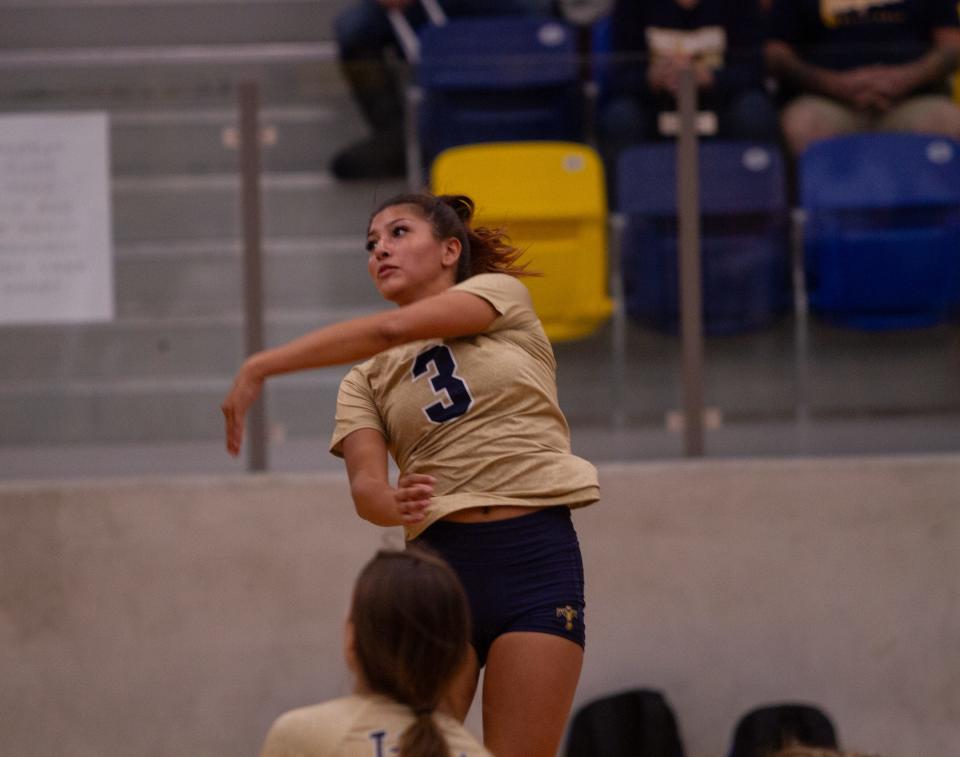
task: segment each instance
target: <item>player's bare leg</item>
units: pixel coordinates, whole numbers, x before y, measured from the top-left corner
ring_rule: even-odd
[[[583,649],[575,643],[560,636],[534,632],[511,632],[498,637],[491,646],[485,671],[483,701],[484,744],[496,757],[555,757],[567,723],[583,662]]]
[[[469,711],[476,692],[479,674],[479,666],[476,653],[471,645],[463,665],[452,683],[441,705],[442,709],[455,717],[460,721],[464,721]]]

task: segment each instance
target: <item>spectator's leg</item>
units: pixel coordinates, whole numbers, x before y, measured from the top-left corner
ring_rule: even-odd
[[[376,0],[361,0],[345,9],[335,20],[334,29],[341,69],[353,96],[372,132],[371,136],[349,146],[335,156],[331,165],[331,172],[340,179],[363,178],[379,178],[405,175],[403,132],[403,95],[401,87],[391,69],[387,51],[398,48],[393,31],[383,10]]]
[[[404,130],[403,126],[404,98],[401,84],[395,77],[387,52],[394,49],[399,57],[399,50],[392,28],[382,7],[374,0],[358,0],[336,18],[334,28],[341,67],[355,100],[372,131],[372,135],[347,147],[336,155],[331,164],[331,172],[340,179],[400,177],[405,174]],[[473,15],[551,13],[553,0],[441,0],[441,4],[450,17]],[[426,19],[419,2],[414,2],[404,14],[415,28],[425,23]]]
[[[941,135],[960,140],[960,106],[947,96],[933,95],[912,97],[901,102],[882,117],[877,127],[886,131],[901,131]]]
[[[497,15],[501,14],[508,15],[526,15],[530,14],[541,15],[555,15],[553,0],[441,0],[441,5],[450,16]]]
[[[622,150],[636,144],[658,138],[655,123],[656,114],[650,109],[644,106],[638,98],[627,96],[621,96],[612,99],[601,107],[598,118],[599,149],[605,165],[609,197],[613,199],[616,182],[616,165],[617,159]]]
[[[828,98],[809,95],[803,95],[791,101],[781,112],[780,117],[784,138],[791,155],[797,156],[811,143],[818,140],[868,130],[871,121],[868,116]]]
[[[335,20],[334,27],[339,59],[343,73],[349,84],[353,95],[365,118],[374,130],[386,127],[402,113],[402,102],[388,64],[386,50],[396,44],[390,24],[379,5],[373,0],[364,0],[344,10]]]
[[[718,115],[719,121],[719,133],[723,138],[765,141],[778,141],[778,127],[776,110],[771,98],[762,90],[748,90],[733,98]]]

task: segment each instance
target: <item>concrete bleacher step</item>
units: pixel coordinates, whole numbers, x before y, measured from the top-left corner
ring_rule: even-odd
[[[207,44],[228,44],[269,41],[312,41],[330,39],[333,17],[344,5],[338,0],[182,0],[175,2],[159,0],[114,0],[110,2],[90,2],[86,0],[5,0],[0,6],[0,48],[61,48],[123,46]]]
[[[115,243],[121,245],[144,242],[158,243],[235,238],[240,232],[240,179],[235,173],[223,174],[141,177],[121,177],[113,181],[113,196]],[[265,237],[296,237],[341,236],[365,233],[369,213],[375,203],[402,190],[405,185],[402,181],[336,183],[326,172],[264,174],[262,182],[263,228]]]
[[[179,441],[214,438],[222,432],[216,411],[243,357],[243,322],[239,315],[214,318],[128,319],[102,324],[36,326],[0,329],[0,353],[18,356],[16,361],[5,361],[0,369],[0,445],[89,443],[133,441]],[[334,405],[338,383],[347,368],[335,367],[273,380],[269,386],[270,401],[282,409],[273,420],[292,434],[325,433],[326,417],[296,407],[298,403],[320,403],[326,409]],[[294,312],[273,311],[267,314],[265,338],[267,345],[277,344],[336,320],[369,312],[369,308]]]
[[[5,355],[15,355],[17,359],[0,361],[0,388],[11,391],[33,384],[69,389],[72,382],[84,384],[99,382],[107,389],[111,383],[127,380],[232,376],[242,360],[244,340],[243,319],[239,313],[216,317],[126,319],[97,324],[65,325],[58,324],[0,328],[0,352]],[[279,344],[311,330],[345,318],[367,314],[385,306],[381,304],[373,307],[305,310],[301,311],[268,310],[265,319],[265,342],[267,346]]]
[[[221,430],[207,415],[222,397],[243,354],[240,317],[208,318],[129,320],[98,326],[0,329],[0,352],[19,356],[5,365],[0,380],[0,444],[103,442],[134,441],[176,441],[217,438]],[[864,335],[814,327],[808,399],[812,413],[821,417],[884,414],[901,405],[915,412],[957,411],[955,379],[936,349],[950,339],[950,329],[905,335],[878,335],[864,341]],[[790,342],[790,323],[770,330],[707,342],[706,405],[720,409],[723,423],[793,417],[797,397]],[[623,388],[623,407],[630,425],[662,426],[681,407],[679,342],[673,337],[632,326],[628,331],[628,359]],[[586,340],[555,345],[559,369],[559,394],[562,407],[573,426],[609,423],[614,395],[607,328]],[[334,368],[293,377],[282,377],[270,383],[271,421],[291,437],[326,435],[338,380],[345,368]],[[276,344],[327,322],[362,312],[341,310],[272,314],[268,321],[267,344]],[[70,420],[64,428],[50,417]],[[154,419],[157,407],[171,408]]]
[[[222,438],[224,421],[218,408],[231,384],[227,377],[171,379],[115,382],[105,385],[101,382],[73,382],[68,388],[38,384],[12,389],[0,389],[0,414],[4,418],[1,445],[88,444],[138,442],[173,442]],[[267,399],[271,423],[280,433],[294,435],[328,434],[338,385],[343,372],[330,371],[277,380],[268,388]]]
[[[261,100],[265,104],[285,105],[322,100],[329,96],[342,96],[345,92],[333,59],[335,51],[331,44],[313,44],[248,45],[229,47],[214,46],[180,49],[160,48],[143,50],[113,49],[71,52],[55,51],[52,59],[47,51],[0,51],[0,107],[4,110],[48,110],[52,108],[108,110],[154,106],[203,108],[234,105],[236,98],[236,84],[245,80],[259,83]]]
[[[227,142],[237,122],[236,83],[253,78],[261,85],[261,123],[271,139],[262,152],[264,278],[267,344],[279,343],[325,323],[384,306],[368,279],[362,245],[372,204],[406,187],[402,180],[337,184],[324,171],[333,152],[362,133],[363,127],[335,65],[330,25],[342,2],[246,2],[180,2],[51,0],[34,3],[9,0],[0,7],[0,112],[107,111],[110,129],[116,320],[108,323],[0,327],[0,353],[16,357],[0,365],[0,445],[147,442],[209,440],[222,434],[218,406],[243,355],[240,189],[237,152]],[[271,426],[290,434],[325,434],[342,367],[270,382]]]
[[[119,441],[137,425],[127,415],[143,396],[143,409],[155,403],[200,410],[225,392],[243,355],[241,317],[229,317],[125,319],[111,324],[0,329],[0,353],[18,358],[4,363],[0,372],[1,444],[25,444],[48,436],[48,441]],[[808,400],[811,412],[820,417],[888,414],[902,407],[918,413],[957,412],[956,376],[949,366],[959,356],[954,327],[904,334],[862,334],[813,325]],[[723,422],[792,417],[797,399],[789,321],[770,330],[707,341],[706,405],[720,409]],[[628,329],[627,364],[623,387],[623,408],[630,423],[661,425],[681,407],[679,342],[676,338],[633,326]],[[604,328],[586,341],[556,344],[560,402],[572,425],[595,425],[607,422],[612,415],[614,391],[608,329]],[[270,382],[277,408],[291,408],[273,417],[291,436],[324,434],[335,396],[335,384],[344,369],[336,368]],[[275,344],[332,321],[384,306],[380,303],[364,310],[337,309],[268,314],[267,344]],[[210,433],[210,428],[188,421],[180,428],[171,423],[151,428],[157,441],[190,439],[193,433]],[[43,422],[52,407],[72,421],[71,432]],[[297,415],[296,405],[317,393],[318,414]]]
[[[110,113],[111,166],[114,176],[145,176],[169,174],[199,174],[232,172],[238,170],[238,151],[233,145],[239,116],[236,106],[215,108],[161,109]],[[270,141],[261,151],[263,170],[270,172],[322,172],[337,149],[350,140],[355,132],[355,126],[340,115],[349,109],[349,104],[335,101],[329,103],[266,107],[260,114],[261,127]]]
[[[81,379],[76,369],[65,379],[0,381],[0,415],[5,419],[0,432],[0,445],[148,442],[166,442],[218,439],[222,434],[222,419],[218,410],[241,356],[239,327],[235,327],[232,341],[225,341],[226,332],[213,335],[203,332],[191,336],[204,344],[182,344],[187,337],[168,331],[151,341],[142,334],[132,334],[129,340],[119,340],[114,333],[105,347],[128,367],[136,360],[143,369],[156,365],[155,374],[121,377],[101,374],[110,366],[86,365],[89,376]],[[330,433],[339,382],[349,367],[335,367],[272,379],[268,385],[268,419],[274,431],[290,437],[324,436]],[[560,391],[565,412],[573,423],[603,423],[612,416],[606,378],[598,378],[604,385],[601,391],[586,392],[580,381],[561,376]],[[634,392],[629,403],[632,413],[643,412],[641,402],[650,400],[644,388]],[[50,362],[62,361],[69,350],[50,356]],[[212,344],[220,344],[220,351],[211,355]],[[191,365],[197,369],[193,375],[183,372]]]
[[[60,98],[50,96],[42,102],[19,102],[11,98],[0,101],[0,113],[66,113],[89,110],[106,112],[109,124],[110,166],[113,177],[147,177],[170,175],[189,176],[237,172],[239,160],[236,138],[239,116],[235,87],[231,87],[228,99],[195,105],[187,103],[130,103],[100,100],[75,109]],[[353,105],[345,91],[337,90],[318,98],[293,98],[285,104],[264,103],[259,114],[264,140],[261,151],[262,169],[267,172],[324,172],[332,155],[357,137],[358,130],[363,128],[353,116]]]
[[[240,243],[207,243],[134,245],[120,248],[117,252],[115,267],[117,313],[119,318],[219,317],[242,312],[243,270]],[[293,310],[328,309],[384,306],[367,274],[362,235],[341,238],[267,239],[263,257],[263,284],[266,307]]]
[[[211,105],[232,101],[235,82],[248,79],[261,82],[264,101],[285,103],[293,99],[323,97],[330,86],[343,89],[336,66],[336,46],[333,40],[333,18],[345,5],[337,0],[4,0],[0,5],[0,108],[45,109],[52,104],[72,108],[114,108],[123,104],[168,103]]]

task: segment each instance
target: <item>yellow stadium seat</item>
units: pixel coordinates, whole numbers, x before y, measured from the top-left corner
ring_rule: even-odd
[[[451,148],[441,153],[431,165],[431,189],[436,193],[454,193],[470,195],[476,203],[476,224],[505,228],[513,244],[526,252],[522,260],[542,276],[524,278],[548,337],[555,342],[579,339],[591,334],[610,317],[614,306],[608,294],[607,236],[607,205],[602,164],[595,150],[583,144],[563,142],[510,142],[476,144]]]

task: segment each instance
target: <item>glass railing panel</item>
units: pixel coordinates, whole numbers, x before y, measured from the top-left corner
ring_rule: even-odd
[[[259,98],[265,344],[274,345],[321,325],[386,307],[367,278],[363,245],[368,214],[378,202],[408,186],[403,176],[341,181],[328,170],[333,156],[367,130],[327,43],[220,48],[195,46],[114,51],[115,59],[97,59],[90,50],[5,52],[0,60],[0,106],[4,115],[106,113],[109,125],[109,193],[114,294],[112,319],[86,323],[7,323],[0,326],[5,362],[0,379],[4,421],[0,434],[5,476],[72,474],[243,470],[245,462],[224,455],[218,406],[246,350],[237,106],[239,81],[256,81]],[[754,172],[770,167],[754,148],[777,152],[783,171],[777,272],[769,272],[770,254],[751,255],[751,236],[771,206],[748,210],[743,243],[722,218],[742,193],[729,170],[699,162],[701,263],[705,273],[704,422],[707,456],[931,451],[956,448],[952,421],[960,411],[956,371],[960,328],[952,314],[922,328],[866,329],[842,324],[818,307],[816,280],[806,251],[806,312],[792,303],[791,244],[804,200],[797,188],[797,162],[778,143],[755,138],[746,146],[741,163]],[[575,450],[596,461],[670,458],[684,455],[684,397],[675,251],[677,200],[674,151],[649,187],[655,210],[627,208],[617,169],[618,154],[595,127],[584,132],[605,163],[608,214],[650,215],[628,241],[635,251],[610,248],[608,260],[626,275],[638,251],[647,257],[640,282],[648,295],[669,293],[666,318],[638,309],[633,289],[618,305],[626,314],[622,342],[617,342],[615,317],[584,338],[556,342],[560,402],[571,423]],[[272,379],[266,395],[269,466],[277,470],[341,469],[326,452],[338,384],[346,366]],[[737,268],[767,300],[768,316],[733,328],[715,321],[717,299],[751,300],[738,294]],[[586,112],[602,120],[605,64],[601,54],[589,69],[597,76]],[[724,138],[701,116],[698,154]],[[673,151],[678,123],[659,120],[656,141]],[[947,212],[933,231],[949,233],[954,218]]]

